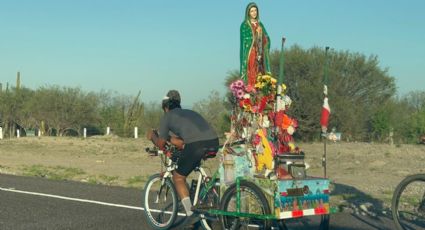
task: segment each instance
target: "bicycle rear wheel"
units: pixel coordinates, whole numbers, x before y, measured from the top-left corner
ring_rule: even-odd
[[[271,214],[270,206],[269,206],[268,202],[261,189],[252,182],[244,181],[240,181],[240,212],[245,213],[264,215],[267,214]],[[243,228],[241,229],[271,229],[271,221],[253,218],[243,217],[236,217],[228,215],[224,215],[220,217],[222,228],[232,230]],[[236,184],[232,184],[226,191],[223,195],[221,202],[221,210],[231,212],[236,212],[237,205],[236,195],[237,197]]]
[[[415,229],[425,229],[425,174],[415,174],[407,177],[403,180],[400,183],[396,188],[392,200],[392,213],[394,221],[396,226],[398,230]]]
[[[174,186],[170,179],[168,178],[165,179],[164,183],[160,174],[156,174],[151,176],[145,186],[143,200],[144,202],[145,214],[148,220],[148,223],[155,229],[169,229],[173,225],[175,220],[177,216],[178,208],[178,200],[176,191]]]

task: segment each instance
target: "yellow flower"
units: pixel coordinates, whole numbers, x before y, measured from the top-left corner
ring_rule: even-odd
[[[271,78],[271,82],[274,84],[278,81],[274,78]]]
[[[289,142],[291,143],[288,143],[288,147],[289,147],[291,152],[295,150],[295,144],[293,142]]]
[[[246,112],[247,110],[248,112],[251,111],[251,105],[247,104],[246,104],[243,106]]]

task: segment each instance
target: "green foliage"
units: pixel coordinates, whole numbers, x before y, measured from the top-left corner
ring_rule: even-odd
[[[141,125],[142,129],[141,131],[145,131],[149,129],[158,129],[160,120],[164,113],[160,104],[155,102],[152,102],[145,106],[144,115],[143,113],[144,118]]]
[[[217,91],[212,91],[209,96],[209,98],[201,101],[194,104],[193,109],[198,112],[211,124],[218,134],[220,136],[221,136],[230,129],[230,122],[228,118],[228,111],[225,107],[224,100]]]
[[[393,97],[396,91],[394,79],[388,75],[386,70],[381,70],[376,56],[365,57],[364,55],[356,53],[329,51],[328,56],[329,60],[328,73],[328,92],[331,111],[330,128],[336,127],[346,137],[357,140],[365,140],[369,137],[370,119],[380,107]],[[305,140],[315,139],[320,131],[319,119],[323,100],[323,80],[325,59],[325,50],[316,47],[306,50],[295,45],[285,51],[285,83],[288,87],[287,94],[293,99],[293,104],[288,113],[299,121],[299,126],[296,135]],[[273,51],[272,56],[272,69],[274,77],[278,75],[280,51]]]
[[[400,99],[395,97],[396,89],[394,78],[388,74],[387,69],[382,69],[376,55],[367,57],[362,54],[345,51],[329,50],[328,55],[328,93],[331,112],[329,128],[336,128],[342,135],[344,140],[375,141],[386,141],[391,132],[396,143],[417,142],[420,136],[425,135],[425,91],[411,92]],[[45,135],[68,135],[72,133],[82,136],[82,128],[88,128],[88,135],[104,134],[107,126],[111,128],[112,133],[121,136],[133,136],[133,127],[137,126],[141,132],[150,128],[157,128],[163,112],[159,103],[143,104],[139,94],[135,96],[120,95],[112,91],[96,93],[83,91],[79,88],[48,86],[33,90],[20,86],[19,90],[7,84],[4,90],[0,90],[0,124],[6,137],[16,136],[16,129],[41,129]],[[316,47],[305,49],[295,45],[285,50],[284,82],[287,86],[287,94],[294,101],[287,113],[299,121],[299,126],[294,137],[303,140],[314,140],[319,138],[320,128],[319,123],[323,100],[323,89],[324,67],[326,58],[324,49]],[[234,98],[229,91],[223,96],[213,90],[209,97],[194,104],[193,109],[199,112],[207,119],[220,135],[229,130],[231,110]],[[272,75],[278,77],[279,71],[280,51],[274,50],[271,54],[271,65]],[[225,88],[239,77],[239,71],[230,71],[225,78]]]
[[[83,92],[80,88],[71,88],[55,86],[43,87],[37,90],[34,96],[34,104],[32,108],[33,115],[39,123],[38,124],[39,128],[41,121],[45,121],[48,130],[42,130],[51,135],[63,136],[67,134],[67,132],[73,132],[79,134],[83,128],[89,125],[97,126],[99,120],[98,113],[98,99],[95,94]]]
[[[86,173],[82,170],[78,168],[73,168],[60,166],[50,167],[37,164],[38,165],[24,166],[23,165],[22,171],[23,169],[23,174],[27,176],[42,177],[55,180],[70,180],[78,176],[83,175]]]
[[[127,185],[131,187],[143,187],[143,186],[149,178],[149,176],[144,175],[142,176],[136,176],[130,177],[127,181]]]
[[[110,127],[113,134],[121,136],[124,136],[124,130],[125,114],[128,107],[130,106],[131,98],[127,96],[119,95],[116,93],[109,91],[107,92],[103,91],[98,94],[100,104],[99,112],[101,119],[100,123],[99,128],[105,132],[107,127]]]
[[[414,91],[409,93],[400,99],[394,100],[394,112],[392,117],[391,122],[394,128],[394,133],[397,140],[404,143],[417,143],[421,136],[425,135],[425,91]]]
[[[116,182],[119,177],[117,176],[110,176],[102,174],[98,175],[92,175],[87,178],[87,182],[91,184],[99,184],[112,185]]]
[[[393,125],[392,127],[391,117],[393,113],[392,108],[388,106],[382,106],[371,118],[370,122],[371,134],[373,138],[380,141],[384,141],[384,140],[389,134],[392,130]]]

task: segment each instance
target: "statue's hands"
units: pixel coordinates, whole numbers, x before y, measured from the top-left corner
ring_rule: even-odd
[[[259,35],[260,34],[262,33],[262,29],[261,26],[258,26],[256,31]]]

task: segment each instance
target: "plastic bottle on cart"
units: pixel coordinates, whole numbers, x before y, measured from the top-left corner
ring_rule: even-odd
[[[228,154],[226,154],[225,153],[223,162],[224,170],[224,182],[227,184],[233,183],[234,181],[235,174],[234,171],[234,161],[232,155]]]

